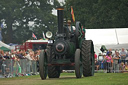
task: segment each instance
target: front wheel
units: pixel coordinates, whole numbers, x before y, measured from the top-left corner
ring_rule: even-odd
[[[82,76],[83,71],[82,68],[82,59],[80,53],[80,49],[77,49],[75,53],[75,73],[77,78],[81,78]]]
[[[39,70],[40,76],[42,80],[46,79],[48,73],[47,62],[47,57],[45,52],[44,51],[43,49],[40,54],[39,63]]]
[[[60,66],[48,66],[48,77],[51,78],[59,78],[60,76]],[[54,58],[55,60],[55,56],[56,56],[53,50],[51,49],[47,50],[47,52],[51,54],[48,55],[49,59],[49,62],[47,63],[51,63]],[[50,51],[52,52],[49,52]]]

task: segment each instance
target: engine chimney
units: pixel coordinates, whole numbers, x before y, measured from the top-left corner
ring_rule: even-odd
[[[62,7],[58,7],[57,10],[58,22],[58,32],[59,34],[64,32],[63,25],[63,12],[64,8]]]

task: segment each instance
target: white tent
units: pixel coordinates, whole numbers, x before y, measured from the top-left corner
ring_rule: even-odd
[[[95,46],[95,51],[98,53],[102,53],[100,52],[100,48],[103,44],[104,45],[108,48],[107,49],[111,48],[114,49],[119,49],[123,48],[128,49],[128,28],[115,28],[109,29],[111,28],[107,29],[86,29],[86,34],[85,35],[87,40],[93,40],[93,42]]]
[[[10,49],[10,46],[6,44],[1,41],[0,42],[0,47],[4,46],[5,47],[9,49]]]

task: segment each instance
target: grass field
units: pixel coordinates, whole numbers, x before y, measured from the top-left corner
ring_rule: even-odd
[[[95,76],[91,77],[85,77],[78,79],[76,78],[74,73],[62,73],[60,77],[60,78],[51,79],[47,78],[46,80],[41,80],[39,75],[31,76],[18,77],[12,78],[5,78],[0,79],[0,85],[128,85],[128,73],[95,73]]]

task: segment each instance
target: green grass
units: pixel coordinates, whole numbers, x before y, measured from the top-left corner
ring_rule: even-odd
[[[39,75],[33,76],[26,76],[22,77],[8,78],[0,79],[0,85],[128,85],[128,73],[95,73],[95,76],[89,77],[85,77],[78,79],[76,78],[74,73],[62,73],[60,77],[60,78],[51,79],[47,78],[46,80],[41,80]]]

